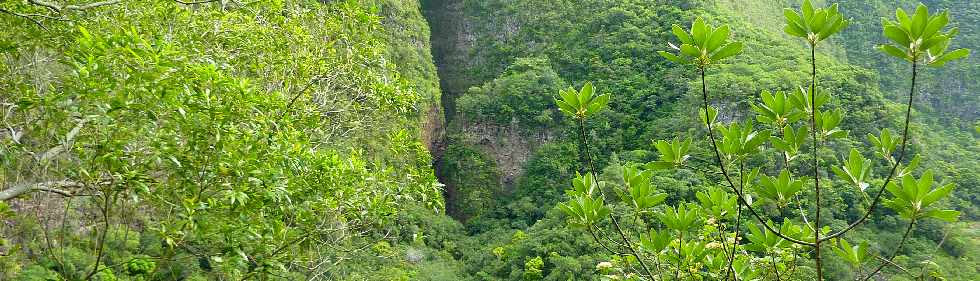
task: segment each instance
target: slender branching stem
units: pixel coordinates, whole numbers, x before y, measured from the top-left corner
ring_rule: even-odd
[[[914,227],[916,220],[912,219],[909,223],[906,229],[902,238],[897,246],[889,257],[887,258],[878,266],[863,279],[861,279],[865,281],[871,278],[879,272],[895,258],[910,235]]]
[[[621,255],[621,253],[614,251],[602,242],[598,237],[594,230],[593,230],[591,226],[587,227],[588,231],[596,242],[598,244],[607,251],[614,255]]]
[[[733,262],[734,262],[740,229],[742,206],[741,204],[736,204],[736,208],[737,208],[735,220],[733,241],[732,244],[731,251],[728,258],[728,268],[724,278],[729,278],[729,272],[732,273],[731,277],[736,281],[738,280],[738,277],[734,275]],[[745,184],[744,177],[744,162],[740,165],[739,178],[740,176],[739,184],[739,193],[744,194],[744,188]],[[722,242],[723,244],[727,242],[727,235]]]
[[[773,272],[777,281],[781,281],[781,279],[774,254],[770,254],[770,260]]]
[[[894,163],[886,179],[874,197],[868,209],[862,217],[848,225],[845,229],[821,238],[825,240],[831,239],[840,236],[866,221],[871,215],[881,198],[887,186],[894,178],[899,164],[902,162],[906,155],[907,142],[909,137],[909,131],[911,116],[911,111],[914,97],[917,73],[917,58],[912,58],[912,69],[911,84],[907,102],[906,113],[902,138],[902,142],[897,160]]]
[[[815,259],[817,280],[822,281],[822,267],[820,231],[821,214],[821,194],[819,170],[819,156],[817,153],[819,142],[817,138],[817,129],[815,119],[815,115],[817,110],[815,101],[817,97],[816,90],[816,73],[815,50],[815,43],[810,43],[811,55],[811,82],[809,95],[810,97],[810,121],[812,144],[813,172],[815,195],[815,206],[816,210],[814,218],[814,237]]]
[[[599,190],[601,196],[605,198],[604,192],[600,187],[599,189],[598,177],[591,152],[586,132],[585,118],[579,118],[580,132],[581,141],[584,145],[587,163],[586,163],[589,167],[595,185]],[[615,215],[610,214],[610,218],[616,231],[617,231],[622,240],[626,243],[627,248],[630,252],[637,260],[647,275],[653,280],[654,276],[646,264],[637,252],[631,241],[622,229]]]
[[[109,231],[110,223],[109,219],[111,206],[115,201],[115,196],[111,190],[110,188],[104,188],[104,204],[100,210],[103,220],[104,225],[97,242],[96,251],[96,257],[93,268],[86,276],[83,280],[91,280],[99,270],[104,252],[105,244],[107,232]]]
[[[714,151],[715,157],[722,174],[731,190],[738,198],[739,203],[743,205],[755,219],[761,223],[766,229],[779,237],[796,244],[807,246],[814,246],[815,244],[790,237],[782,233],[768,224],[756,210],[746,201],[745,197],[736,186],[730,176],[723,162],[720,151],[717,146],[715,137],[713,133],[712,123],[708,114],[708,98],[705,79],[705,73],[703,68],[699,68],[702,84],[702,95],[708,134],[710,143]]]

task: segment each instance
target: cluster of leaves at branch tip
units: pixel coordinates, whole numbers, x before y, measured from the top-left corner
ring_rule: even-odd
[[[672,26],[672,31],[680,42],[680,46],[668,42],[669,47],[678,53],[676,54],[665,51],[659,51],[660,55],[672,62],[685,65],[695,65],[698,69],[703,69],[712,64],[734,56],[742,52],[743,46],[742,42],[728,42],[730,34],[730,28],[727,24],[716,28],[710,25],[706,24],[702,18],[698,17],[692,24],[690,32],[685,30],[677,24]]]
[[[702,123],[722,137],[716,141],[721,168],[746,163],[748,158],[771,151],[779,153],[784,163],[776,175],[765,175],[759,167],[737,172],[741,185],[733,194],[716,187],[696,194],[700,204],[682,203],[652,210],[664,201],[666,194],[656,192],[651,186],[654,170],[687,168],[691,139],[656,140],[652,143],[660,158],[642,165],[631,163],[623,165],[623,187],[611,187],[622,201],[636,213],[653,213],[665,229],[648,228],[638,234],[640,250],[677,265],[684,259],[707,257],[705,264],[723,260],[729,264],[738,278],[749,280],[760,273],[749,268],[748,255],[717,259],[712,257],[703,241],[683,241],[684,234],[699,226],[714,227],[716,221],[735,218],[740,193],[749,209],[754,205],[752,195],[760,196],[762,202],[785,208],[804,188],[808,181],[793,174],[790,164],[804,153],[803,148],[810,140],[815,144],[848,137],[848,132],[840,127],[844,118],[844,111],[824,109],[834,98],[825,90],[799,86],[791,92],[760,92],[761,103],[750,103],[756,118],[740,122],[717,122],[718,110],[707,105],[698,112]],[[894,134],[885,128],[878,135],[867,134],[875,155],[895,167],[894,174],[902,183],[891,182],[883,187],[893,196],[882,203],[913,223],[918,219],[931,218],[952,222],[957,220],[959,211],[941,209],[935,203],[949,195],[953,188],[952,183],[933,189],[933,172],[927,169],[918,180],[912,174],[920,163],[917,155],[906,165],[896,156],[899,143],[908,136]],[[948,11],[930,16],[925,6],[920,5],[910,18],[901,8],[896,11],[897,21],[884,20],[884,33],[894,44],[883,45],[880,50],[913,63],[920,61],[938,67],[947,62],[966,57],[970,52],[965,49],[945,52],[957,29],[941,32],[948,24]],[[703,72],[706,67],[742,52],[742,43],[729,41],[730,28],[726,25],[715,28],[698,17],[687,31],[675,24],[672,29],[681,45],[667,43],[672,51],[659,51],[660,55],[674,63],[694,66]],[[785,219],[780,224],[767,219],[764,229],[753,223],[747,225],[745,249],[769,255],[818,242],[814,232],[829,234],[832,228],[825,225],[819,229]],[[567,193],[569,200],[558,205],[572,226],[590,227],[612,214],[601,193],[605,183],[588,175],[577,175]],[[799,11],[788,9],[784,11],[787,34],[805,39],[811,47],[844,29],[850,23],[839,13],[837,4],[818,9],[806,0]],[[874,179],[873,161],[863,156],[860,150],[851,147],[841,165],[830,167],[834,175],[864,196]],[[583,120],[607,105],[608,95],[593,97],[594,87],[589,83],[579,91],[571,89],[561,91],[556,103],[564,114]],[[838,256],[856,267],[869,260],[867,241],[854,245],[838,237],[829,245]],[[804,121],[809,114],[813,117],[812,129]],[[665,254],[675,247],[677,255]]]
[[[609,98],[609,94],[595,95],[594,88],[591,82],[587,82],[580,91],[573,88],[564,89],[559,92],[560,99],[556,98],[555,101],[560,111],[576,119],[584,119],[593,115],[602,110],[608,104]]]
[[[966,58],[971,52],[967,49],[959,49],[947,52],[950,42],[958,33],[958,28],[952,28],[945,32],[941,32],[949,23],[949,11],[945,11],[931,15],[925,5],[919,4],[914,13],[910,16],[902,8],[896,9],[896,20],[883,19],[884,34],[892,43],[879,46],[880,50],[889,55],[914,63],[922,62],[930,66],[939,67],[950,61]]]
[[[787,22],[784,32],[792,36],[804,38],[811,46],[815,46],[819,42],[824,40],[830,36],[839,32],[848,26],[849,22],[845,20],[838,10],[838,4],[834,4],[826,8],[815,8],[809,0],[805,0],[801,8],[801,12],[790,9],[784,9],[784,16]]]

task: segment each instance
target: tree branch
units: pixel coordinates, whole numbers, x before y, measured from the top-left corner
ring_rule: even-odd
[[[39,16],[41,15],[29,14],[23,14],[14,12],[4,9],[0,8],[0,12],[19,17],[29,20],[42,29],[47,30],[46,26],[45,26],[38,20],[33,17],[35,16]]]
[[[53,12],[60,13],[66,10],[71,10],[76,11],[85,10],[98,7],[116,4],[121,2],[121,0],[109,0],[105,1],[95,2],[84,4],[73,4],[62,6],[52,3],[44,1],[36,0],[29,0],[29,3],[47,8]]]
[[[637,252],[628,237],[622,229],[615,215],[610,214],[610,218],[616,231],[626,244],[627,248],[630,252],[637,260],[645,271],[646,275],[655,280],[655,277],[642,258]],[[596,186],[599,187],[598,176],[591,153],[586,133],[585,122],[585,118],[580,118],[579,120],[581,140],[584,145],[587,164],[591,171],[593,180]],[[605,199],[605,195],[603,190],[599,188],[600,193]]]
[[[887,259],[883,259],[884,262],[878,266],[862,280],[866,281],[871,279],[874,275],[881,271],[886,265],[891,264],[895,264],[891,262],[898,254],[909,237],[914,227],[916,220],[912,219],[909,223],[903,236],[901,240],[895,249],[892,253]]]
[[[707,124],[709,139],[715,154],[716,159],[723,175],[729,186],[739,199],[738,201],[748,209],[751,215],[765,227],[769,231],[784,239],[793,243],[808,246],[815,246],[815,243],[808,242],[792,238],[787,236],[771,226],[762,217],[746,200],[744,194],[740,192],[729,175],[722,160],[720,152],[717,146],[716,141],[708,114],[708,99],[705,81],[705,77],[704,69],[701,67],[700,71],[702,83],[702,90],[705,114],[705,119]]]
[[[42,191],[55,193],[67,197],[73,197],[75,193],[64,190],[67,188],[82,188],[86,185],[78,182],[68,181],[49,181],[51,182],[46,182],[30,184],[24,184],[16,186],[0,191],[0,201],[4,201],[12,199],[32,191]]]
[[[220,1],[221,0],[209,0],[193,1],[189,1],[173,0],[176,2],[180,4],[187,5],[202,4]]]
[[[886,179],[873,199],[870,206],[863,216],[858,220],[851,223],[845,229],[824,237],[820,240],[828,240],[840,236],[866,221],[871,215],[882,196],[887,186],[893,179],[896,173],[898,165],[901,163],[906,155],[906,150],[909,133],[909,128],[911,117],[911,108],[912,108],[916,82],[917,72],[917,65],[915,57],[912,63],[912,70],[911,85],[908,98],[903,133],[902,143],[899,155],[896,161],[892,167]]]

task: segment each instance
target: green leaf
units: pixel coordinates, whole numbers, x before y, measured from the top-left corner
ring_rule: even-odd
[[[722,45],[728,38],[730,30],[728,25],[723,25],[716,29],[710,36],[706,45],[706,49],[708,52],[712,52]]]
[[[603,94],[594,98],[591,102],[587,108],[586,113],[589,116],[593,115],[599,112],[607,106],[609,99],[609,94]]]
[[[941,56],[937,59],[928,64],[931,66],[938,67],[943,65],[947,62],[960,59],[967,57],[970,53],[970,49],[958,49],[947,53]]]
[[[700,57],[701,53],[699,49],[693,45],[688,44],[684,44],[680,46],[680,50],[682,54],[692,58],[695,59]]]
[[[896,9],[896,18],[898,22],[902,28],[908,31],[910,31],[912,26],[912,22],[905,11],[901,8],[897,8],[899,9]]]
[[[922,199],[922,203],[923,207],[926,207],[949,195],[949,193],[954,189],[954,184],[948,184],[941,187],[931,191],[926,194]]]
[[[743,46],[741,42],[733,42],[726,45],[719,50],[711,56],[711,61],[720,61],[729,57],[731,57],[741,53]]]
[[[934,218],[948,222],[957,222],[960,212],[953,210],[931,210],[924,213],[924,216]]]
[[[788,24],[788,25],[784,27],[783,31],[787,34],[793,36],[804,38],[808,37],[807,36],[806,31],[802,28],[794,24]]]
[[[716,120],[718,113],[717,109],[711,106],[707,106],[707,114],[705,114],[705,112],[704,108],[699,109],[699,111],[698,115],[702,122],[702,124],[714,124]]]
[[[925,5],[920,3],[917,7],[915,12],[912,18],[911,26],[909,30],[911,37],[917,39],[921,37],[928,21],[928,10]]]
[[[593,98],[594,90],[593,86],[591,82],[586,82],[585,84],[579,92],[578,97],[579,102],[580,100],[580,109],[587,107],[591,102]]]
[[[689,61],[671,53],[664,51],[659,51],[658,53],[665,58],[670,61],[679,64],[690,64],[690,61]]]
[[[806,25],[811,26],[812,22],[812,18],[813,18],[815,13],[814,8],[810,0],[805,0],[801,7],[803,18],[805,22]]]
[[[880,50],[887,54],[904,60],[909,61],[911,60],[907,53],[896,47],[891,45],[882,45],[880,46],[879,47],[879,51]]]
[[[906,47],[907,49],[910,45],[911,40],[908,33],[904,30],[897,26],[891,25],[885,25],[883,31],[885,36],[900,46]]]
[[[693,40],[691,37],[683,28],[676,24],[675,23],[672,27],[672,31],[675,36],[680,40],[682,44],[694,44]]]
[[[930,38],[936,34],[944,27],[948,24],[948,12],[942,12],[935,16],[930,19],[923,32],[922,35],[923,38]]]
[[[691,33],[694,44],[692,44],[700,47],[704,47],[707,40],[708,35],[708,28],[704,21],[701,17],[697,17],[692,26]]]
[[[801,28],[805,25],[800,14],[793,10],[786,7],[783,11],[784,18],[787,20],[787,24],[795,27],[800,30],[805,37],[805,31]]]

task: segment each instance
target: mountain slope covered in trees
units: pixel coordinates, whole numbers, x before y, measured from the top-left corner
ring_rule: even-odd
[[[647,1],[428,1],[426,7],[434,31],[433,42],[447,109],[447,144],[437,172],[449,191],[447,206],[467,206],[454,214],[482,244],[477,252],[494,251],[496,258],[486,258],[484,253],[461,254],[479,278],[515,279],[527,272],[534,257],[542,257],[545,280],[563,280],[570,276],[591,276],[602,257],[588,233],[565,229],[563,215],[554,208],[577,170],[582,171],[576,128],[549,100],[560,89],[593,81],[599,93],[611,93],[610,110],[601,113],[590,124],[590,133],[603,179],[616,183],[622,174],[621,163],[657,160],[652,139],[695,138],[692,155],[710,155],[704,131],[697,126],[701,84],[688,83],[694,72],[671,65],[655,53],[672,41],[671,24],[688,27],[695,16],[704,16],[709,22],[731,24],[733,37],[745,44],[745,51],[733,61],[709,71],[708,85],[725,120],[746,119],[762,91],[790,91],[809,80],[809,62],[800,43],[783,34],[782,7],[799,7],[798,1],[673,1],[669,4]],[[976,186],[978,163],[976,90],[967,85],[977,76],[975,55],[940,70],[924,69],[914,111],[912,150],[922,156],[922,167],[935,169],[940,181],[957,185],[948,206],[963,211],[962,224],[923,223],[916,228],[911,242],[901,251],[901,265],[912,267],[930,257],[952,281],[976,279]],[[883,129],[900,130],[907,67],[872,48],[884,42],[879,18],[893,16],[895,7],[911,8],[914,2],[841,1],[840,10],[852,23],[841,35],[817,49],[820,79],[839,101],[831,106],[844,112],[850,137],[836,144],[837,151],[867,143],[865,136]],[[693,201],[694,193],[719,184],[697,170],[683,169],[656,173],[652,181],[656,189],[668,193],[668,202]],[[841,228],[864,212],[859,195],[847,191],[843,181],[834,181],[824,215],[833,229]],[[874,214],[881,217],[848,238],[870,243],[875,250],[886,254],[890,245],[881,241],[898,241],[904,229],[894,213],[878,209]],[[954,46],[974,48],[976,9],[970,1],[926,1],[932,10],[950,9],[952,22],[962,30]],[[857,274],[832,254],[826,256],[832,266],[827,278],[846,280]],[[846,160],[846,156],[823,150],[822,162],[833,163]],[[901,277],[899,269],[885,268],[886,276]],[[812,191],[805,191],[803,198],[812,198]],[[560,243],[574,238],[578,244]]]
[[[0,5],[0,99],[0,280],[601,280],[642,276],[637,254],[618,253],[616,230],[663,227],[663,217],[685,203],[705,204],[702,197],[725,186],[714,170],[712,148],[700,114],[702,88],[695,69],[674,64],[657,53],[679,43],[673,24],[688,29],[699,16],[712,26],[730,25],[731,39],[745,44],[741,54],[708,69],[706,84],[719,124],[753,119],[763,91],[791,93],[810,81],[809,50],[803,41],[784,33],[783,8],[802,9],[797,0],[539,0],[55,1],[16,0]],[[921,69],[912,116],[909,152],[920,157],[916,178],[929,168],[939,184],[953,184],[952,194],[935,205],[960,212],[958,223],[927,219],[910,224],[909,238],[879,275],[854,266],[851,257],[838,255],[827,245],[822,255],[825,280],[909,280],[909,270],[952,281],[980,279],[980,208],[980,138],[979,57],[973,55],[940,68]],[[839,126],[849,134],[798,160],[843,165],[852,147],[861,155],[873,155],[868,135],[902,131],[909,66],[873,48],[886,42],[880,18],[895,18],[895,7],[913,11],[918,1],[814,1],[820,7],[836,3],[850,25],[816,49],[819,85],[834,97],[826,109],[847,116]],[[640,174],[664,202],[643,213],[632,213],[628,195],[610,193],[633,183],[622,180],[637,175],[636,164],[665,160],[654,140],[691,140],[689,166]],[[815,269],[812,251],[788,247],[779,253],[737,262],[739,280],[752,273],[762,280],[813,280]],[[582,228],[558,205],[571,199],[574,180],[592,171],[610,195],[603,197],[610,212],[630,215]],[[841,237],[872,256],[888,256],[909,222],[891,208],[878,207],[868,222]],[[864,196],[828,168],[823,177],[822,225],[838,231],[867,212]],[[931,11],[950,10],[950,24],[960,30],[950,49],[979,47],[980,5],[968,0],[925,0]],[[558,92],[590,83],[609,96],[608,108],[588,117],[587,128],[556,106]],[[814,217],[814,193],[809,182],[799,193],[799,208],[781,209],[759,197],[755,207],[770,219],[802,222]],[[715,256],[691,257],[690,267],[664,278],[725,280],[705,266],[726,262]],[[739,241],[748,250],[766,230],[744,214]],[[712,236],[728,224],[704,214],[701,236]],[[682,248],[684,237],[642,240],[644,252],[651,245]],[[729,241],[720,243],[691,244],[714,252]],[[753,163],[777,163],[770,156],[750,158]],[[874,160],[874,171],[887,169],[886,161]],[[885,179],[872,177],[867,184],[876,189]],[[664,255],[662,267],[671,268],[671,255]]]

